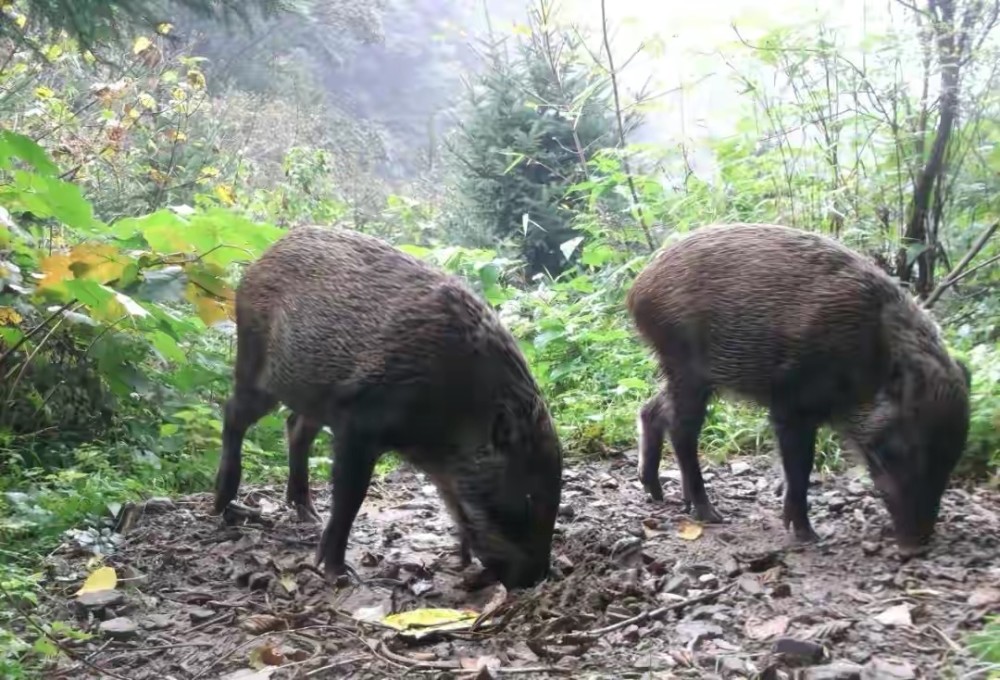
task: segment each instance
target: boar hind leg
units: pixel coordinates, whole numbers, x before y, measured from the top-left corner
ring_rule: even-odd
[[[665,406],[670,414],[668,427],[671,441],[682,477],[685,507],[699,521],[707,523],[722,523],[722,517],[708,499],[698,458],[698,441],[706,413],[708,400],[711,394],[707,386],[696,380],[686,380],[682,377],[674,377],[668,383],[668,399]]]
[[[807,495],[809,479],[813,466],[818,426],[812,422],[795,418],[771,416],[776,433],[786,481],[783,514],[784,528],[792,527],[797,541],[806,543],[818,540],[808,517]]]
[[[333,499],[330,518],[322,535],[317,553],[317,565],[322,561],[327,576],[335,579],[347,573],[345,554],[351,527],[365,498],[380,451],[365,438],[348,431],[334,433],[334,458],[332,470]]]
[[[321,520],[312,502],[309,486],[308,458],[313,443],[321,428],[321,424],[293,412],[286,418],[286,435],[288,446],[289,475],[286,494],[286,502],[297,511],[300,521],[320,523]]]
[[[261,418],[276,407],[278,400],[266,392],[255,389],[248,389],[237,384],[235,392],[225,405],[222,438],[222,455],[216,478],[216,491],[214,509],[215,514],[221,513],[236,496],[240,485],[242,469],[242,443],[247,430]]]

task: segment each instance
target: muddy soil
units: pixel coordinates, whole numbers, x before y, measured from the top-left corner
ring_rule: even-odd
[[[123,536],[106,562],[118,570],[118,590],[82,604],[73,595],[94,563],[78,537],[51,557],[47,596],[33,615],[41,621],[63,620],[95,635],[90,641],[62,643],[72,656],[46,677],[194,678],[375,678],[418,674],[442,677],[721,678],[912,678],[982,677],[960,644],[992,614],[1000,611],[1000,494],[985,489],[948,491],[935,545],[929,557],[904,563],[896,555],[885,511],[862,472],[815,478],[810,492],[811,518],[823,541],[807,547],[793,546],[780,521],[781,477],[773,459],[744,460],[707,470],[709,492],[728,524],[692,529],[681,505],[677,469],[662,469],[666,503],[648,501],[636,480],[634,451],[607,461],[568,466],[550,579],[531,590],[505,593],[496,585],[470,591],[465,584],[477,567],[458,571],[457,536],[433,488],[418,474],[404,467],[374,484],[352,532],[348,559],[364,582],[333,588],[312,566],[321,527],[301,522],[284,504],[282,487],[242,488],[241,501],[252,511],[229,527],[211,515],[209,494],[147,504],[124,514]],[[494,612],[477,628],[411,638],[377,623],[384,614],[425,607],[484,609]],[[317,508],[326,516],[330,495],[317,483]]]

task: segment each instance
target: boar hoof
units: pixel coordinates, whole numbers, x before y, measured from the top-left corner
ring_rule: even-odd
[[[300,522],[318,524],[322,524],[322,520],[317,512],[311,502],[301,502],[292,504],[296,511]]]
[[[643,481],[643,486],[645,490],[651,497],[654,501],[661,502],[664,500],[663,490],[659,480],[654,478],[652,481]]]
[[[795,542],[802,545],[815,543],[821,540],[811,526],[806,526],[804,527],[795,527],[793,533]]]
[[[724,522],[722,515],[709,503],[694,504],[692,515],[694,519],[702,523],[709,524],[720,524]]]

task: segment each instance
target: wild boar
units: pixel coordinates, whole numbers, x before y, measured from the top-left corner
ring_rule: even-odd
[[[562,450],[548,408],[516,342],[496,314],[464,284],[378,239],[349,230],[309,226],[292,229],[247,268],[236,293],[237,342],[233,392],[225,406],[221,459],[216,481],[215,512],[222,512],[235,496],[241,481],[241,444],[248,428],[282,402],[292,413],[286,423],[289,453],[288,501],[306,517],[315,515],[308,486],[307,456],[312,443],[323,425],[333,432],[332,509],[316,555],[330,577],[345,574],[345,552],[351,526],[365,498],[376,460],[391,449],[429,476],[440,492],[462,536],[463,563],[471,551],[508,587],[530,586],[548,575],[552,537],[561,494]]]
[[[950,475],[964,449],[968,431],[970,375],[965,365],[949,356],[935,323],[892,278],[868,260],[831,238],[779,225],[736,224],[704,226],[661,250],[632,283],[626,303],[641,338],[654,349],[667,385],[639,409],[639,476],[648,494],[660,501],[664,495],[657,475],[664,435],[668,434],[681,470],[684,503],[698,521],[722,521],[707,496],[697,456],[698,442],[709,399],[716,394],[733,396],[766,407],[775,432],[785,476],[783,519],[798,541],[809,542],[816,538],[807,513],[807,492],[819,426],[830,425],[846,449],[861,454],[891,516],[900,554],[913,555],[925,551],[938,517],[940,501]]]

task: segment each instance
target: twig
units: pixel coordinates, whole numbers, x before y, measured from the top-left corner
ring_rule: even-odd
[[[353,632],[343,626],[332,624],[320,624],[307,626],[297,629],[273,631],[254,636],[237,645],[228,651],[219,656],[209,664],[192,676],[191,680],[196,680],[200,678],[238,651],[264,638],[274,635],[284,635],[305,630],[337,630],[354,635]]]
[[[57,309],[45,319],[36,326],[26,333],[6,351],[0,357],[0,368],[9,357],[32,337],[54,319],[75,304],[78,301],[74,298]]]
[[[542,639],[543,642],[554,642],[558,644],[589,641],[593,641],[606,634],[632,625],[659,618],[672,611],[676,611],[692,605],[713,599],[733,588],[735,584],[730,584],[725,587],[690,598],[643,612],[635,616],[600,628],[563,634]]]
[[[995,222],[983,232],[953,269],[928,296],[923,305],[924,309],[929,309],[941,296],[947,289],[954,285],[964,276],[962,272],[982,249],[1000,226],[1000,222]],[[992,258],[984,263],[976,267],[973,272],[998,259]]]
[[[396,653],[390,650],[383,640],[374,651],[378,654],[384,656],[389,660],[399,664],[402,664],[414,669],[441,670],[456,670],[461,669],[461,664],[456,661],[447,662],[441,661],[423,661],[417,660],[405,655]]]
[[[79,658],[58,639],[45,629],[30,613],[22,611],[21,613],[29,624],[32,627],[55,644],[66,656],[98,673],[101,676],[108,676],[120,680],[129,680],[90,661],[86,658]],[[19,611],[16,600],[11,595],[4,585],[0,582],[0,591],[11,607],[13,611]]]
[[[360,656],[349,657],[310,671],[305,674],[306,677],[310,677],[332,669],[358,662],[367,658],[367,655],[358,655]]]
[[[627,154],[624,126],[617,75],[610,43],[606,10],[606,0],[601,0],[600,6],[601,12],[603,42],[608,59],[608,72],[613,94],[618,135],[622,153],[622,166],[625,172],[627,182],[640,224],[646,239],[650,252],[656,251],[656,247],[646,221],[645,214],[639,199]]]

